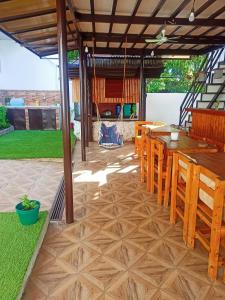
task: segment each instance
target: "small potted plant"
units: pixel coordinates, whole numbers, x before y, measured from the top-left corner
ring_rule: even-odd
[[[36,200],[30,200],[27,195],[24,195],[21,199],[20,197],[21,202],[16,205],[16,213],[18,214],[20,221],[23,225],[29,225],[34,224],[36,223],[38,219],[40,206],[40,202]]]

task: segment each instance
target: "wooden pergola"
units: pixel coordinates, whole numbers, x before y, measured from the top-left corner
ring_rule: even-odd
[[[143,79],[143,64],[144,58],[150,56],[154,49],[154,55],[158,58],[171,55],[202,55],[225,45],[225,4],[223,0],[152,0],[129,0],[125,1],[119,0],[46,0],[41,1],[35,0],[0,0],[0,29],[14,40],[40,57],[59,53],[62,103],[64,158],[65,191],[66,203],[66,219],[68,223],[73,222],[73,206],[72,173],[70,137],[70,122],[68,76],[67,51],[79,49],[80,53],[79,73],[81,85],[81,110],[82,159],[86,160],[85,147],[88,142],[86,137],[84,124],[88,122],[87,95],[87,58],[83,47],[88,46],[90,54],[115,55],[123,55],[126,47],[126,55],[137,56],[141,59],[140,72],[140,80]],[[152,39],[161,33],[162,29],[166,30],[166,37],[176,37],[176,41],[170,40],[161,44],[149,43],[145,39]],[[140,84],[140,107],[144,111],[144,104],[142,100],[144,96],[144,83]],[[190,11],[194,11],[194,20],[189,22]]]
[[[89,0],[85,1],[79,0],[66,0],[67,50],[79,49],[79,39],[82,38],[84,44],[92,48],[94,43],[96,54],[124,54],[125,42],[127,38],[127,54],[136,55],[149,55],[154,48],[156,55],[197,55],[205,53],[224,44],[225,30],[225,6],[224,1],[218,0],[196,0],[194,4],[195,20],[191,23],[188,18],[193,7],[193,0],[156,0],[152,1],[144,0],[131,0],[127,1],[113,0]],[[41,57],[52,54],[58,53],[57,38],[57,25],[56,4],[55,0],[44,1],[30,0],[2,0],[0,12],[0,28],[9,34],[20,43]],[[176,44],[172,41],[161,45],[149,44],[145,42],[145,38],[153,38],[161,32],[162,28],[166,28],[166,36],[171,37],[178,36]]]

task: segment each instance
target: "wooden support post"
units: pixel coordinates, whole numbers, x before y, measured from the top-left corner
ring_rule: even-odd
[[[90,146],[88,144],[89,141],[88,136],[88,92],[87,75],[87,55],[88,54],[84,53],[83,60],[84,79],[84,113],[85,123],[84,121],[85,129],[85,145],[86,147]]]
[[[139,96],[140,94],[139,99],[139,120],[145,120],[145,112],[144,95],[144,75],[143,77],[144,69],[144,60],[142,55],[141,59],[140,70],[140,89]]]
[[[143,97],[142,95],[143,99],[143,120],[146,121],[146,95],[147,97],[146,92],[146,79],[143,75],[143,86],[142,93]]]
[[[86,152],[85,133],[85,101],[84,82],[84,66],[83,62],[84,58],[83,43],[82,38],[80,38],[80,49],[79,65],[80,83],[80,101],[81,119],[81,149],[82,161],[86,161]]]
[[[59,60],[60,79],[61,93],[62,119],[63,148],[64,154],[64,171],[65,193],[65,199],[66,221],[67,223],[71,223],[74,221],[73,202],[73,193],[72,170],[72,163],[70,131],[70,116],[69,93],[68,71],[67,60],[67,40],[66,17],[66,8],[64,0],[56,0],[57,14],[57,32],[58,38]]]
[[[93,128],[92,119],[92,102],[93,104],[92,99],[92,84],[91,77],[88,77],[88,82],[87,80],[88,84],[88,134],[89,142],[92,142],[93,140],[93,130],[92,126]]]

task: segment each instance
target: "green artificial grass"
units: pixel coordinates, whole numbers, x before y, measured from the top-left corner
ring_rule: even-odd
[[[16,213],[0,213],[0,300],[12,300],[17,299],[17,297],[21,291],[25,275],[31,259],[36,248],[44,225],[45,224],[48,213],[45,211],[40,213],[39,219],[37,223],[33,225],[25,226],[20,224],[19,219]]]
[[[50,131],[28,130],[18,130],[2,136],[0,136],[0,159],[14,159],[37,158],[63,158],[62,135],[62,131]],[[72,133],[71,138],[72,145],[74,142],[75,138]]]

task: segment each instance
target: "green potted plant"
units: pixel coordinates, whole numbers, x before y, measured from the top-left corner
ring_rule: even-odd
[[[40,202],[36,200],[30,200],[27,195],[24,195],[20,200],[22,201],[16,205],[16,213],[18,214],[20,221],[23,225],[28,225],[35,224],[37,221],[39,216]]]

